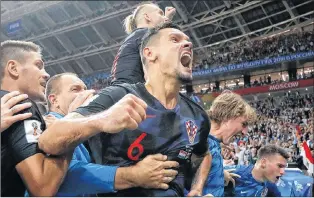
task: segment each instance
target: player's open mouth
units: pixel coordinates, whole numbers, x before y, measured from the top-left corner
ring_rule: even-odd
[[[191,63],[192,59],[191,57],[191,53],[187,52],[184,52],[181,56],[180,60],[182,65],[185,67],[190,68]]]
[[[277,176],[276,179],[279,180],[280,178],[280,176]]]

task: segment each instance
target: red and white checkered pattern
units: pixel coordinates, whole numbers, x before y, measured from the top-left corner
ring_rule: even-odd
[[[189,120],[185,122],[186,124],[187,133],[189,138],[189,141],[191,144],[195,142],[194,141],[198,128],[196,124],[193,122],[195,121]]]

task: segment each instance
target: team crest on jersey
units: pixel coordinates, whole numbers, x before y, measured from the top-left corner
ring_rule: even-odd
[[[261,197],[266,197],[268,192],[268,188],[265,187],[261,193]]]
[[[189,140],[189,141],[191,144],[195,142],[194,141],[198,128],[196,124],[193,122],[195,121],[189,120],[185,122],[187,132]]]

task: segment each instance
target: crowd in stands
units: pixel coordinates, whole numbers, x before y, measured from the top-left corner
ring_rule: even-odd
[[[287,34],[282,34],[260,40],[256,40],[252,42],[242,42],[232,47],[227,46],[227,47],[219,49],[217,52],[212,51],[209,59],[204,61],[203,64],[197,65],[194,70],[206,69],[218,66],[224,66],[230,64],[234,64],[249,61],[256,60],[268,57],[268,58],[272,57],[285,55],[298,52],[309,51],[314,50],[314,32],[307,32],[298,32]],[[107,86],[106,78],[108,77],[108,74],[104,72],[100,72],[86,77],[82,77],[83,80],[88,87],[98,90],[106,86]],[[269,83],[269,79],[266,76],[262,79],[255,79],[251,85],[245,85],[246,87],[251,86],[258,86],[266,84],[274,84],[284,82],[283,80],[274,80]],[[313,77],[313,72],[302,76],[298,75],[296,79]],[[232,87],[225,87],[229,89],[233,89],[242,88],[240,84]]]
[[[108,83],[107,82],[108,74],[104,72],[100,72],[88,76],[82,77],[81,78],[86,85],[89,89],[99,90],[107,86]]]
[[[225,83],[222,83],[222,86],[218,88],[214,87],[208,87],[206,90],[200,89],[198,93],[197,89],[195,93],[206,94],[210,92],[219,92],[225,90],[234,90],[243,88],[254,87],[269,85],[278,84],[291,81],[306,79],[314,78],[314,70],[311,72],[301,74],[297,74],[296,79],[288,79],[290,78],[282,79],[284,78],[278,79],[272,79],[270,75],[264,75],[263,77],[257,78],[253,78],[253,79],[250,84],[240,84],[240,82],[239,80],[235,80],[235,84],[229,85]]]
[[[250,61],[274,57],[281,56],[298,52],[313,51],[314,49],[314,31],[310,32],[302,32],[298,31],[293,33],[287,34],[282,34],[260,40],[248,41],[240,42],[233,46],[227,46],[220,49],[216,51],[209,51],[210,54],[208,60],[203,60],[202,64],[196,66],[194,70],[208,69],[231,64],[235,64]]]
[[[305,141],[310,148],[312,156],[314,157],[313,125],[314,121],[314,110],[313,112],[314,99],[313,94],[309,93],[301,95],[298,91],[294,93],[287,93],[286,96],[274,98],[270,97],[263,100],[259,100],[251,101],[250,103],[257,111],[259,118],[255,124],[249,127],[248,135],[234,137],[234,141],[229,145],[228,152],[225,147],[224,154],[224,163],[229,165],[238,164],[242,165],[247,164],[254,164],[257,159],[257,151],[262,145],[273,144],[279,145],[287,150],[290,154],[289,163],[296,163],[301,169],[302,167],[301,144]]]

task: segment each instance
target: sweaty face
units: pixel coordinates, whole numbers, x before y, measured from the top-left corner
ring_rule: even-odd
[[[147,16],[150,23],[155,27],[163,23],[169,19],[164,15],[164,13],[158,6],[152,5],[148,5],[143,9],[145,9],[145,13]]]
[[[18,83],[20,89],[23,93],[28,94],[30,99],[37,101],[41,101],[41,102],[45,101],[45,93],[46,83],[49,78],[50,78],[49,74],[45,71],[44,64],[41,57],[41,54],[40,54],[36,52],[26,52],[25,55],[25,60],[23,63],[19,63],[19,78],[17,83]]]
[[[279,179],[285,172],[285,169],[287,165],[287,162],[285,158],[278,154],[274,154],[276,155],[269,156],[262,162],[264,166],[264,177],[269,181],[273,183],[276,183]]]
[[[59,108],[65,113],[67,113],[70,105],[77,96],[78,94],[79,93],[87,89],[86,86],[83,81],[78,78],[78,77],[71,75],[66,75],[62,76],[58,84],[59,92],[60,93],[56,94],[57,104],[55,105],[59,105]]]
[[[225,144],[229,144],[232,141],[233,137],[239,134],[247,134],[248,128],[247,119],[244,117],[243,116],[233,119],[231,119],[227,121],[221,123],[220,128],[223,132],[222,142]]]
[[[159,32],[160,36],[158,41],[156,42],[157,44],[156,51],[157,55],[157,59],[160,64],[161,73],[169,77],[175,78],[182,82],[188,82],[192,80],[192,61],[193,57],[192,44],[188,36],[181,31],[177,29],[171,28],[166,28]]]

